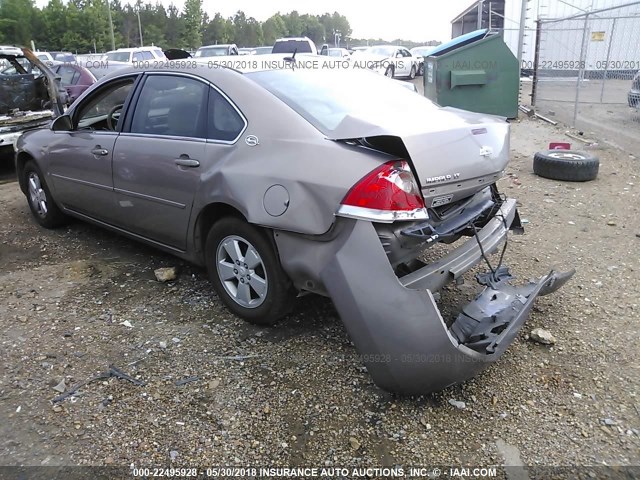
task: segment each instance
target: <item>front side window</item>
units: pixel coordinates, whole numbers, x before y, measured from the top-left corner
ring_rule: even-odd
[[[206,118],[208,86],[202,82],[191,78],[173,75],[151,75],[146,79],[134,111],[131,126],[131,132],[151,135],[174,136],[197,138],[204,138],[206,131]]]
[[[107,87],[94,92],[91,96],[87,97],[79,109],[77,116],[79,129],[86,128],[90,128],[96,130],[114,130],[121,111],[128,97],[131,93],[135,78],[134,76],[126,79],[113,82]],[[111,116],[111,121],[107,120],[107,116]]]

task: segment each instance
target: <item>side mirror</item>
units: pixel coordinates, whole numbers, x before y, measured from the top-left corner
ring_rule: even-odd
[[[71,119],[69,115],[64,114],[64,115],[59,116],[52,122],[51,129],[53,131],[68,131],[72,130],[72,123]]]
[[[320,53],[320,55],[328,56],[328,46],[327,44],[323,44]]]

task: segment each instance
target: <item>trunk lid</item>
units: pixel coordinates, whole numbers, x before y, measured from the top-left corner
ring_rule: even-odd
[[[473,194],[498,180],[503,174],[509,160],[509,125],[503,118],[446,107],[441,108],[434,105],[427,110],[421,102],[421,109],[400,112],[392,110],[373,116],[368,112],[365,118],[352,115],[346,116],[333,132],[332,139],[337,140],[363,139],[372,148],[395,155],[406,156],[412,165],[424,197],[426,207],[433,207],[453,202]]]

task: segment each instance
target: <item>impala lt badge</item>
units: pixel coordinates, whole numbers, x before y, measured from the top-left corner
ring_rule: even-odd
[[[460,173],[454,173],[452,174],[448,174],[439,176],[431,177],[427,177],[425,180],[425,184],[430,184],[446,182],[452,180],[456,180],[460,178]]]

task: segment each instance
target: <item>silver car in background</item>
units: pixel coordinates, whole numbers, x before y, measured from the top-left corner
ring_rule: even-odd
[[[551,272],[523,286],[513,286],[502,256],[491,263],[488,254],[501,250],[509,229],[521,230],[515,200],[503,196],[496,187],[509,159],[509,125],[500,118],[440,107],[386,77],[359,70],[291,69],[244,72],[202,66],[187,70],[126,68],[110,75],[84,93],[50,128],[22,135],[16,159],[20,185],[35,218],[43,227],[54,228],[71,215],[139,240],[207,268],[213,286],[229,310],[252,323],[272,324],[292,309],[298,291],[330,296],[375,383],[384,389],[409,394],[439,390],[476,374],[503,354],[525,320],[536,297],[555,291],[573,275]],[[489,270],[477,277],[483,291],[454,317],[443,317],[436,302],[437,291],[483,261]],[[422,255],[437,245],[449,245],[449,250],[427,263]]]

